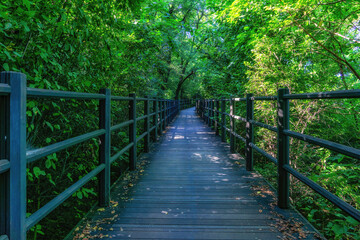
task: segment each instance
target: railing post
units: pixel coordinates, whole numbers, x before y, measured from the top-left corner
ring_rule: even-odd
[[[219,111],[219,100],[215,100],[216,105],[215,110],[216,108],[215,116],[216,114],[215,120],[216,118],[215,125],[215,131],[216,135],[219,135],[219,119],[220,121],[219,116],[220,114],[219,113],[220,109]]]
[[[205,103],[205,99],[203,99],[201,105],[202,112],[201,115],[203,120],[205,121],[206,119],[205,112],[206,114]]]
[[[207,113],[206,118],[206,122],[209,126],[210,118],[210,113],[209,104],[209,100],[206,100],[206,109]]]
[[[153,122],[155,126],[154,135],[153,134],[154,138],[153,141],[156,142],[158,137],[158,102],[156,97],[153,101],[153,111],[155,114],[153,116]]]
[[[213,126],[213,112],[214,114],[213,109],[213,100],[210,100],[210,111],[209,114],[210,116],[209,125],[211,129]]]
[[[230,152],[233,153],[235,152],[235,138],[234,134],[236,129],[235,128],[235,120],[233,116],[235,113],[235,102],[233,98],[231,96],[230,101],[230,127],[231,131],[230,136]]]
[[[3,74],[10,80],[9,82],[11,86],[10,103],[10,154],[9,158],[11,164],[10,171],[10,229],[9,239],[20,240],[26,240],[26,205],[27,201],[26,196],[26,97],[27,99],[26,90],[26,77],[23,73],[8,72]]]
[[[137,154],[137,150],[136,131],[136,94],[129,94],[129,97],[133,99],[129,100],[129,120],[133,120],[133,122],[129,127],[129,143],[133,143],[133,146],[130,148],[129,153],[129,169],[131,170],[135,170],[136,168]]]
[[[0,96],[0,160],[5,159],[9,160],[9,137],[8,139],[10,129],[9,125],[10,115],[9,103],[10,99],[9,95],[5,96]],[[9,198],[9,171],[0,174],[0,235],[9,235],[9,203],[10,205]],[[9,84],[9,73],[3,72],[1,74],[0,83]]]
[[[163,102],[161,98],[159,102],[158,100],[159,108],[159,115],[160,121],[159,125],[160,125],[159,129],[159,133],[161,136],[164,129],[163,126],[164,126],[163,121],[164,117],[163,119]]]
[[[224,142],[226,141],[226,123],[225,116],[226,118],[225,111],[225,105],[226,103],[223,97],[221,100],[221,141]]]
[[[100,136],[99,157],[99,164],[105,164],[105,168],[99,175],[99,206],[108,206],[110,201],[110,158],[111,138],[111,134],[110,130],[111,126],[111,93],[110,89],[101,89],[99,93],[105,94],[105,98],[99,101],[99,129],[105,129],[105,134]]]
[[[284,130],[289,129],[289,100],[284,98],[284,95],[289,93],[289,89],[278,89],[278,107],[277,111],[278,123],[277,128],[278,126],[278,148],[277,152],[278,156],[278,206],[281,208],[289,208],[289,184],[290,186],[289,173],[282,166],[289,164],[289,137],[284,134]]]
[[[170,101],[168,100],[166,100],[166,104],[167,112],[166,110],[167,116],[167,124],[165,125],[169,125],[170,119]]]
[[[144,123],[144,131],[148,133],[147,134],[145,137],[144,142],[144,152],[147,153],[149,152],[150,140],[150,134],[149,130],[150,122],[150,118],[149,113],[150,115],[149,97],[147,96],[145,96],[146,100],[144,102],[144,114],[147,116]]]
[[[252,171],[253,169],[253,150],[251,146],[250,145],[251,142],[252,144],[254,139],[253,134],[253,124],[249,121],[252,120],[253,120],[253,102],[252,98],[253,94],[247,94],[246,99],[246,167],[247,171]]]
[[[168,119],[167,114],[167,110],[168,112],[167,107],[167,100],[165,99],[163,103],[164,105],[164,120],[165,118],[164,123],[164,131],[166,128]]]

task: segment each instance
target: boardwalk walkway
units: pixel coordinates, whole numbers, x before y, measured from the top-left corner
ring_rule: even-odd
[[[144,157],[149,163],[144,170],[138,171],[141,175],[137,183],[129,186],[130,194],[127,200],[121,198],[124,186],[116,187],[112,196],[112,206],[105,209],[97,209],[84,228],[78,228],[75,239],[204,239],[318,239],[312,228],[293,210],[281,210],[276,207],[276,200],[273,193],[260,176],[246,171],[242,161],[229,153],[228,145],[221,142],[220,138],[196,116],[193,108],[182,111],[155,149]]]

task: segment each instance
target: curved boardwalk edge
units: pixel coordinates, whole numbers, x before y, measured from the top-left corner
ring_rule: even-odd
[[[182,111],[178,117],[169,127],[161,142],[149,153],[142,156],[143,163],[136,172],[114,187],[111,198],[111,205],[107,208],[98,208],[93,211],[68,239],[319,239],[320,237],[310,224],[301,217],[296,211],[279,209],[276,205],[275,195],[262,177],[253,172],[246,172],[243,160],[238,155],[230,154],[228,145],[221,142],[220,138],[195,115],[194,108]]]

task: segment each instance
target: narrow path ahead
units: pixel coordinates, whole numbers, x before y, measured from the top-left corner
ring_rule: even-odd
[[[116,239],[315,239],[312,228],[292,210],[285,211],[277,208],[273,193],[260,176],[246,171],[242,159],[236,159],[236,155],[231,155],[227,144],[222,143],[219,137],[196,116],[193,108],[183,111],[169,128],[162,140],[154,150],[145,157],[151,163],[143,170],[139,171],[141,175],[139,180],[134,186],[130,185],[131,191],[128,201],[120,198],[124,186],[115,189],[112,198],[112,206],[106,209],[98,209],[84,232],[89,238]]]

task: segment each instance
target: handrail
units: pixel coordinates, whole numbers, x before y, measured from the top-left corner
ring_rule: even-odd
[[[278,96],[263,96],[253,97],[252,94],[247,94],[246,98],[214,99],[205,99],[197,100],[196,106],[196,110],[199,115],[210,127],[214,127],[217,135],[221,134],[221,138],[223,142],[226,140],[226,133],[229,132],[230,136],[230,150],[233,151],[234,147],[234,138],[237,138],[245,142],[246,169],[249,171],[253,170],[253,149],[274,163],[278,166],[278,206],[281,208],[289,208],[289,188],[290,184],[289,173],[337,206],[358,221],[360,221],[360,211],[356,209],[349,204],[323,188],[319,185],[290,167],[289,162],[289,136],[306,142],[320,146],[360,160],[360,150],[327,140],[299,133],[289,130],[289,100],[298,99],[323,99],[346,98],[360,98],[360,90],[349,90],[328,92],[293,94],[289,94],[288,89],[278,89]],[[278,106],[277,113],[277,118],[278,126],[276,127],[256,121],[253,116],[253,101],[271,101],[276,100]],[[253,129],[254,125],[277,133],[278,147],[278,153],[276,158],[271,155],[264,150],[255,145],[253,137]],[[236,101],[246,101],[246,118],[234,115],[235,104]],[[246,136],[245,138],[236,133],[235,127],[233,121],[240,120],[246,122]],[[225,111],[225,101],[230,101],[230,106],[229,113]],[[226,118],[229,118],[230,127],[226,127]]]
[[[11,93],[11,88],[8,84],[2,83],[0,83],[0,95],[6,95],[10,93]]]
[[[26,86],[26,77],[23,73],[11,72],[2,72],[0,80],[0,99],[7,107],[0,109],[0,121],[8,124],[4,129],[9,129],[9,133],[1,130],[1,139],[7,139],[10,135],[12,142],[8,156],[0,156],[0,174],[10,173],[10,195],[0,195],[1,201],[9,203],[4,212],[0,211],[0,219],[6,220],[0,222],[1,226],[9,226],[9,232],[0,233],[7,235],[13,239],[26,239],[26,231],[36,224],[89,181],[96,176],[99,178],[99,206],[108,206],[110,199],[110,174],[111,164],[121,157],[125,152],[129,150],[129,169],[134,170],[137,166],[137,144],[140,140],[144,140],[144,152],[149,151],[150,140],[156,141],[163,132],[168,124],[174,119],[179,111],[195,104],[195,100],[177,100],[159,99],[151,97],[136,97],[135,93],[128,96],[113,96],[109,89],[103,89],[98,93],[87,93],[28,88]],[[93,138],[100,138],[99,155],[99,165],[94,169],[27,218],[26,215],[26,164],[86,141]],[[99,100],[99,129],[34,150],[26,151],[26,104],[28,98],[49,98]],[[111,101],[129,101],[129,119],[121,123],[111,126]],[[116,131],[129,125],[129,144],[114,155],[110,157],[111,143],[111,132]],[[139,111],[137,105],[138,101],[144,101],[144,114],[140,117],[135,117]],[[144,122],[143,132],[137,137],[137,123]],[[6,149],[9,141],[1,141],[1,149]],[[8,216],[12,217],[11,223]]]
[[[105,95],[103,94],[86,93],[82,93],[66,91],[51,90],[43,89],[27,88],[27,96],[29,97],[50,98],[54,98],[75,99],[86,99],[90,100],[95,99],[105,99]]]

